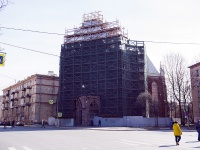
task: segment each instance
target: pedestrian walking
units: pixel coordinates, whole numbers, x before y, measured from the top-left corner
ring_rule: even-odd
[[[42,120],[42,124],[41,128],[45,128],[45,120]]]
[[[91,119],[91,126],[93,126],[93,119]]]
[[[6,121],[5,119],[3,125],[4,123],[4,129],[8,128],[6,126]]]
[[[175,121],[173,125],[173,129],[175,138],[176,145],[179,145],[179,141],[181,140],[182,131],[177,121]]]
[[[99,120],[98,125],[99,126],[101,126],[101,120]]]
[[[198,141],[200,141],[200,119],[196,125],[196,129],[198,133]]]
[[[14,119],[11,123],[11,129],[16,127],[13,125],[15,125],[15,121]]]
[[[170,128],[171,130],[173,126],[173,121],[171,120],[169,124]]]

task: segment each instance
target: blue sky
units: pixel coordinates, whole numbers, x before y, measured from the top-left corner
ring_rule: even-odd
[[[123,27],[127,30],[129,38],[133,40],[138,40],[162,42],[198,43],[200,43],[200,1],[198,0],[114,0],[59,0],[55,1],[51,0],[11,0],[12,4],[8,5],[4,10],[0,11],[0,27],[16,28],[64,34],[65,30],[80,26],[83,14],[97,11],[101,11],[106,21],[114,21],[118,19]],[[15,81],[22,80],[27,77],[36,73],[46,74],[50,71],[54,71],[58,76],[59,72],[59,59],[58,57],[41,54],[13,47],[0,43],[0,47],[7,53],[5,67],[0,67],[0,95],[2,89],[15,83]],[[18,31],[1,28],[0,33],[0,42],[14,45],[35,50],[53,54],[60,55],[60,48],[63,41],[63,35],[52,35]],[[172,52],[182,54],[187,60],[189,65],[194,63],[199,60],[200,62],[200,45],[178,44],[169,44],[145,43],[147,54],[157,69],[164,56]]]

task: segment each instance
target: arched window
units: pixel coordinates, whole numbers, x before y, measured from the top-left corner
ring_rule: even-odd
[[[156,82],[152,82],[152,100],[158,101],[158,86]]]
[[[94,110],[98,109],[98,105],[94,100],[90,105],[90,110]]]

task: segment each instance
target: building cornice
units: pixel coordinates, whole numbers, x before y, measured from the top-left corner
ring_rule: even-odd
[[[192,65],[187,68],[190,68],[191,69],[195,67],[200,66],[200,62],[197,63]]]

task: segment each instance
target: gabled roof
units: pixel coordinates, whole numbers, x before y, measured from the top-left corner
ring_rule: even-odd
[[[147,75],[150,76],[160,76],[160,74],[155,67],[148,56],[146,56],[147,58]]]
[[[196,67],[200,65],[200,62],[197,63],[192,65],[187,68],[191,68]]]

